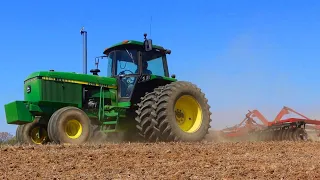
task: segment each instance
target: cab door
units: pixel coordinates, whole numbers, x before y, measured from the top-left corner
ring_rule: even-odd
[[[118,50],[117,52],[116,50],[115,61],[115,76],[117,80],[118,86],[118,92],[119,102],[128,101],[130,101],[133,92],[138,79],[140,75],[139,60],[140,59],[136,50]]]

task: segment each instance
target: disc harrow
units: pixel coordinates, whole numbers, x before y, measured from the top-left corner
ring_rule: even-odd
[[[319,138],[320,132],[320,120],[313,120],[303,115],[292,109],[284,106],[282,110],[281,110],[273,121],[269,121],[257,110],[249,111],[246,115],[244,120],[239,124],[232,127],[223,129],[219,132],[220,136],[225,140],[230,141],[306,141],[310,140],[308,134],[308,130],[315,131]],[[283,117],[291,112],[301,117],[298,118],[291,118],[283,119]],[[262,123],[258,123],[255,119],[259,119]]]

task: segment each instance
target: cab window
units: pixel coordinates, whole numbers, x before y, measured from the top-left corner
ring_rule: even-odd
[[[117,65],[116,68],[116,75],[125,74],[134,74],[138,73],[138,68],[137,51],[135,50],[130,50],[124,49],[126,50],[119,50],[115,51],[116,55],[115,56]]]
[[[155,50],[153,51],[148,52],[144,52],[142,53],[143,69],[143,74],[151,74],[159,76],[165,76],[165,72],[163,64],[163,54]]]

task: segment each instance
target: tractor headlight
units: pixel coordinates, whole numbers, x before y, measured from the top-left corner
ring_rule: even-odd
[[[31,86],[29,84],[26,88],[26,92],[29,93],[31,92]]]

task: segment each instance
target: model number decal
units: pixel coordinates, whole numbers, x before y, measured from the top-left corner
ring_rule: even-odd
[[[87,82],[72,80],[58,78],[44,77],[40,77],[39,79],[51,81],[64,82],[78,84],[88,85],[93,86],[97,86],[101,87],[101,86],[109,88],[117,89],[117,88],[114,84],[113,86],[101,84]]]
[[[150,80],[152,78],[148,75],[144,75],[140,77],[139,82],[142,82]]]

